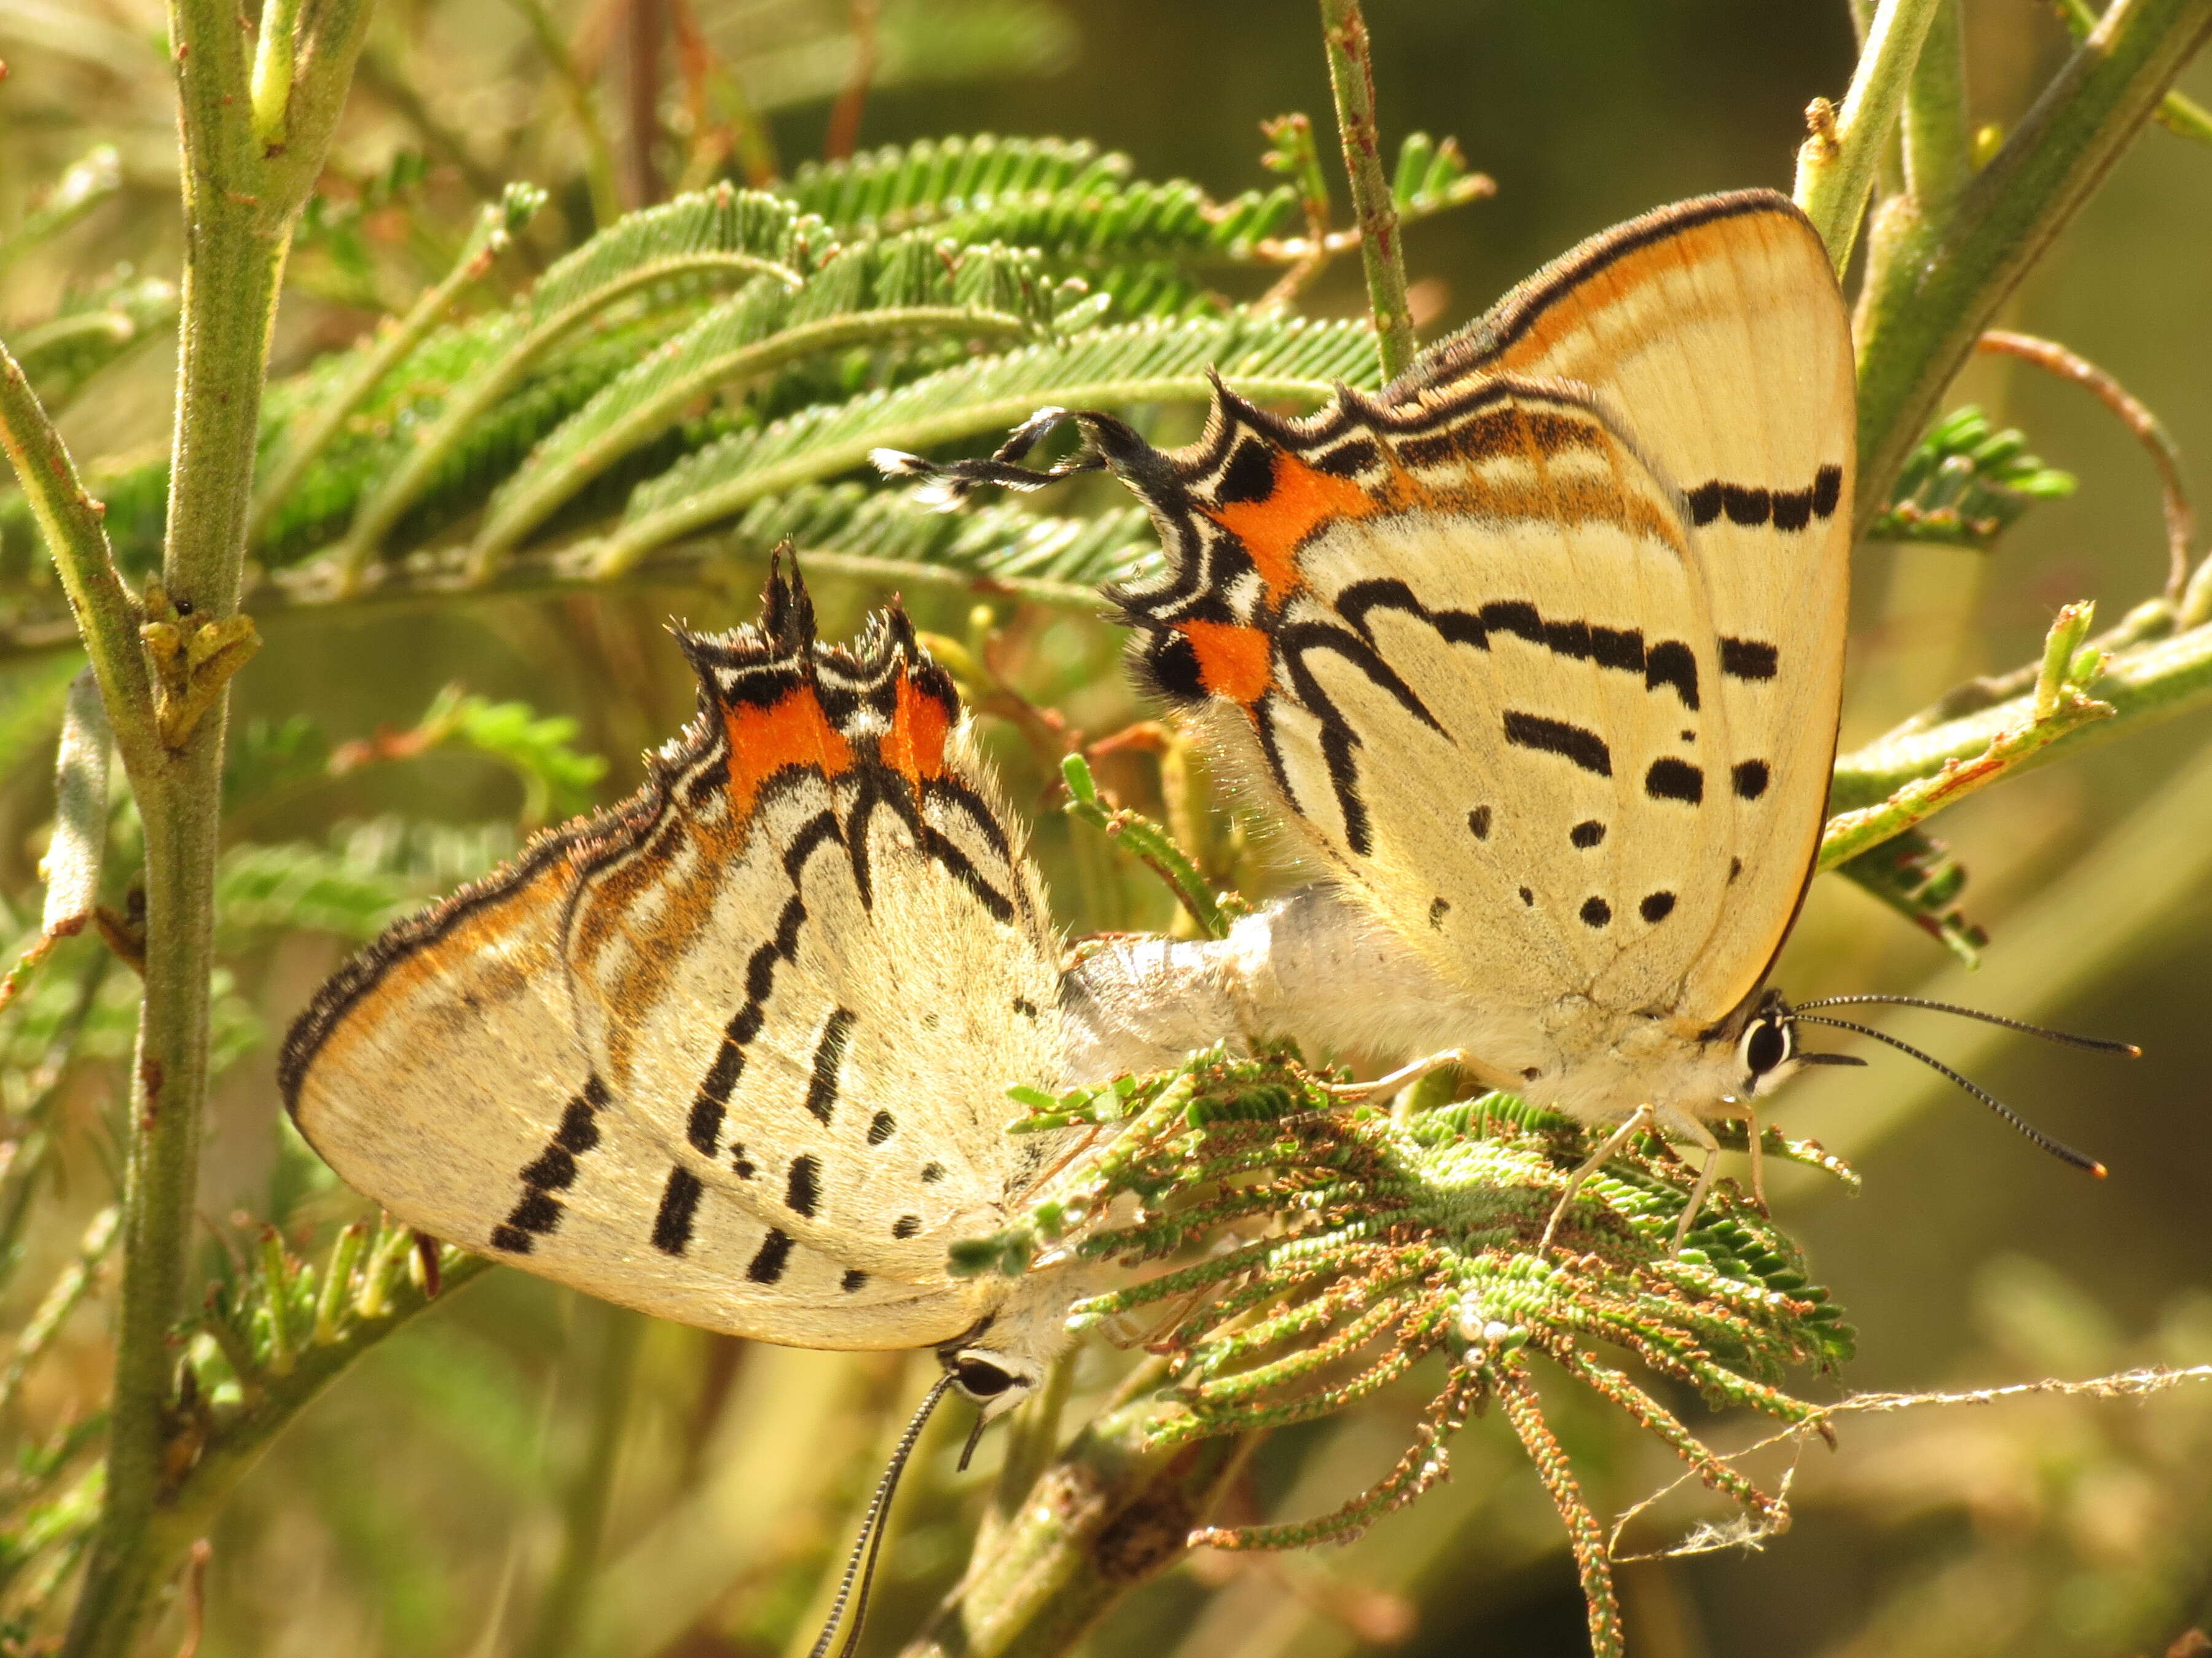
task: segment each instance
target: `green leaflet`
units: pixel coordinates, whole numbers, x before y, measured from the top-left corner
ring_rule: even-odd
[[[470,556],[480,570],[489,568],[595,478],[675,424],[695,400],[719,388],[752,380],[801,358],[920,333],[1013,340],[1044,329],[1082,290],[1051,282],[1034,253],[998,246],[961,248],[916,234],[833,251],[796,291],[769,278],[757,279],[603,389],[591,402],[538,444],[519,471],[495,494]]]
[[[847,403],[810,410],[764,428],[736,433],[702,450],[634,492],[622,523],[597,547],[593,568],[603,576],[627,570],[659,545],[732,516],[767,495],[836,476],[864,464],[873,447],[921,449],[1001,431],[1046,404],[1090,407],[1207,398],[1210,367],[1248,397],[1318,403],[1340,383],[1373,384],[1376,370],[1370,335],[1364,325],[1239,314],[1216,320],[1135,324],[983,360]]]
[[[403,462],[361,505],[337,557],[350,576],[363,568],[476,422],[501,400],[547,352],[612,304],[652,285],[684,280],[713,282],[767,275],[795,286],[827,239],[814,221],[802,220],[783,199],[726,185],[623,219],[548,270],[524,304],[502,320],[497,349],[452,389],[436,421],[418,434]]]

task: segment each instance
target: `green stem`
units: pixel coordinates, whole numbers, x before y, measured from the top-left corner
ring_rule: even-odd
[[[1218,939],[1226,937],[1231,925],[1220,900],[1174,839],[1159,825],[1129,810],[1109,811],[1099,796],[1087,762],[1081,754],[1069,754],[1061,762],[1061,772],[1071,797],[1065,810],[1115,839],[1152,869],[1169,886],[1206,938]]]
[[[622,210],[612,149],[601,118],[595,89],[581,71],[543,0],[513,0],[551,67],[568,99],[586,150],[585,175],[596,229],[604,229],[621,216]]]
[[[1897,474],[1950,380],[2002,301],[2092,191],[2161,100],[2173,78],[2212,33],[2212,0],[2118,0],[2048,87],[1994,159],[1966,185],[1951,211],[1939,220],[1920,214],[1881,233],[1890,243],[1870,269],[1856,323],[1860,365],[1857,521],[1863,526],[1880,511]]]
[[[585,1459],[562,1503],[562,1543],[559,1558],[540,1600],[536,1624],[521,1651],[521,1658],[559,1658],[569,1651],[589,1597],[604,1539],[608,1503],[611,1499],[646,1318],[628,1309],[592,1303],[587,1325],[598,1334],[598,1350],[592,1382],[591,1432]]]
[[[2022,721],[1999,732],[1977,756],[1946,760],[1934,773],[1904,785],[1880,804],[1835,815],[1825,825],[1818,867],[1832,870],[2015,769],[2057,740],[2086,726],[2113,717],[2112,706],[2083,695],[2077,682],[2095,673],[2102,660],[2097,653],[2079,655],[2094,608],[2088,604],[2064,606],[2049,634],[2044,661]]]
[[[488,411],[549,351],[614,301],[646,287],[692,275],[725,277],[769,275],[797,287],[797,273],[757,256],[719,251],[680,253],[639,264],[530,326],[485,367],[472,374],[416,441],[403,462],[357,509],[346,537],[332,555],[351,579],[357,580],[398,520],[435,477],[450,454]]]
[[[0,447],[5,448],[70,601],[75,622],[60,632],[64,640],[82,639],[106,705],[110,725],[135,774],[151,768],[158,751],[152,678],[138,639],[139,613],[115,567],[97,504],[87,495],[64,446],[14,358],[0,344]]]
[[[489,274],[499,255],[544,203],[545,194],[532,185],[510,185],[500,202],[483,208],[454,266],[443,280],[425,292],[405,316],[380,337],[331,398],[317,400],[290,438],[278,463],[256,490],[248,531],[249,541],[259,539],[272,516],[315,461],[388,374],[405,359],[463,294]]]
[[[1884,0],[1869,26],[1850,87],[1839,110],[1815,104],[1814,130],[1800,148],[1795,193],[1797,203],[1817,228],[1839,274],[1848,266],[1882,151],[1896,120],[1931,22],[1947,0]]]
[[[584,445],[563,456],[560,465],[544,469],[513,494],[494,498],[485,525],[469,550],[472,567],[480,578],[490,575],[515,546],[563,503],[617,462],[673,422],[684,408],[708,391],[750,380],[801,358],[907,334],[945,333],[982,339],[1017,340],[1030,333],[1029,325],[1019,318],[959,307],[896,307],[784,328],[770,338],[723,354],[669,381]]]
[[[2154,118],[2163,126],[2179,136],[2212,143],[2212,112],[2180,93],[2170,92],[2161,100]],[[2085,38],[2096,26],[2099,14],[2084,0],[2056,0],[2060,15],[2076,39]]]
[[[228,687],[219,683],[176,750],[146,738],[143,661],[135,683],[107,708],[144,822],[146,914],[144,993],[131,1098],[122,1222],[123,1257],[107,1474],[102,1513],[64,1649],[66,1658],[123,1658],[185,1542],[167,1528],[169,1407],[175,1359],[167,1342],[180,1308],[191,1241],[208,1055],[214,884]],[[302,24],[286,114],[286,145],[274,152],[255,137],[243,31],[229,0],[172,0],[168,21],[179,84],[185,258],[164,576],[166,592],[201,626],[228,627],[237,610],[269,338],[291,228],[320,167],[368,23],[367,0],[330,0]],[[84,625],[105,690],[120,651],[112,595]]]
[[[1972,174],[1971,143],[1965,74],[1965,24],[1960,0],[1938,0],[1905,94],[1902,119],[1903,158],[1906,186],[1924,211],[1945,210]]]
[[[2026,763],[2038,764],[2212,703],[2212,625],[2112,653],[2101,674],[2081,688],[2113,709],[2113,715],[2071,730],[2033,755]],[[1946,763],[1984,754],[1993,742],[2033,722],[2038,691],[2030,691],[1936,726],[1900,729],[1838,759],[1829,801],[1832,812],[1850,811],[1880,804],[1908,783],[1938,772]]]
[[[1359,235],[1363,265],[1384,381],[1394,380],[1410,366],[1419,350],[1408,301],[1397,215],[1389,179],[1383,167],[1376,125],[1370,41],[1358,0],[1320,0],[1325,45],[1342,148]]]

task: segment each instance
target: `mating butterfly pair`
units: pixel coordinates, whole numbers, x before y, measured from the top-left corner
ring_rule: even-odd
[[[1009,1086],[1056,1089],[1170,1064],[1223,1035],[1296,1033],[1312,1050],[1453,1058],[1480,1079],[1617,1133],[1650,1125],[1707,1148],[1685,1229],[1713,1175],[1713,1121],[1741,1117],[1801,1065],[1793,1011],[1765,985],[1814,872],[1838,716],[1853,488],[1854,379],[1846,310],[1820,238],[1785,198],[1750,191],[1668,207],[1584,243],[1373,398],[1345,391],[1310,419],[1279,420],[1218,388],[1205,437],[1165,454],[1108,416],[1045,410],[989,462],[878,461],[958,494],[1106,466],[1146,501],[1167,553],[1162,575],[1113,591],[1149,686],[1187,715],[1326,878],[1209,945],[1134,944],[1094,957],[1063,984],[1041,883],[944,674],[894,606],[853,652],[819,643],[795,569],[772,574],[761,623],[716,638],[678,635],[700,677],[700,712],[626,805],[540,840],[512,865],[386,934],[320,992],[285,1044],[281,1082],[300,1130],[346,1181],[423,1230],[629,1306],[749,1337],[825,1347],[939,1346],[947,1381],[994,1413],[1023,1397],[1063,1343],[1074,1272],[962,1279],[947,1272],[947,1244],[996,1230],[1052,1164],[1052,1143],[1005,1135]],[[1085,452],[1048,473],[1018,465],[1027,446],[1063,419],[1083,429]]]

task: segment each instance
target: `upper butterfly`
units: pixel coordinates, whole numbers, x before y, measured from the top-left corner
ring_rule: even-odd
[[[1009,1085],[1059,1086],[1063,1069],[1057,946],[1038,878],[973,741],[953,687],[896,607],[878,616],[857,652],[818,644],[805,587],[777,564],[759,625],[717,637],[677,634],[701,681],[698,717],[649,761],[649,780],[622,807],[539,838],[514,863],[387,932],[322,988],[286,1039],[279,1081],[303,1137],[350,1184],[418,1229],[616,1302],[690,1324],[772,1341],[832,1349],[938,1345],[950,1382],[993,1414],[1022,1398],[1065,1340],[1068,1274],[957,1279],[946,1271],[950,1242],[995,1230],[1036,1183],[1054,1147],[1004,1134]]]
[[[1483,1081],[1595,1123],[1653,1122],[1709,1150],[1685,1230],[1712,1175],[1711,1120],[1741,1117],[1808,1057],[1795,1051],[1791,1010],[1763,987],[1814,871],[1839,715],[1854,477],[1854,374],[1848,311],[1812,224],[1784,197],[1757,191],[1687,201],[1617,227],[1573,249],[1372,398],[1345,389],[1309,419],[1277,419],[1217,386],[1208,428],[1194,446],[1164,454],[1110,416],[1043,410],[991,460],[941,466],[882,452],[887,472],[933,477],[946,500],[980,482],[1024,486],[1103,465],[1148,505],[1166,552],[1164,574],[1108,591],[1133,628],[1140,677],[1200,723],[1229,776],[1264,796],[1334,885],[1245,921],[1224,945],[1127,952],[1087,969],[1085,1020],[1108,1055],[1142,1069],[1224,1016],[1340,1051],[1451,1054]],[[1072,418],[1088,440],[1077,459],[1042,474],[1014,464],[1052,425]]]

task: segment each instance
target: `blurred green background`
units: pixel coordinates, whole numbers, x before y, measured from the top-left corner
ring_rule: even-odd
[[[2112,1169],[2100,1186],[2039,1155],[1947,1085],[1892,1054],[1799,1084],[1780,1120],[1851,1157],[1867,1180],[1855,1201],[1810,1178],[1776,1182],[1783,1213],[1860,1332],[1852,1390],[1955,1388],[2212,1359],[2212,1121],[2206,1080],[2212,950],[2212,724],[2200,714],[2071,759],[1978,796],[1937,826],[1972,874],[1963,902],[1994,940],[1976,975],[1844,883],[1818,884],[1779,979],[1794,994],[1917,991],[2140,1042],[2131,1066],[1925,1017],[1892,1023]],[[376,1350],[279,1442],[213,1533],[203,1655],[750,1655],[802,1649],[864,1491],[927,1361],[773,1351],[643,1321],[502,1272]],[[1624,1566],[1632,1649],[1644,1658],[2110,1658],[2155,1652],[2212,1616],[2212,1394],[2197,1388],[2135,1405],[2045,1400],[1855,1418],[1796,1471],[1795,1527],[1762,1549]],[[1411,230],[1407,257],[1431,338],[1581,236],[1658,203],[1713,189],[1788,185],[1808,100],[1843,93],[1854,50],[1841,0],[1371,1],[1378,105],[1385,132],[1454,133],[1498,196]],[[1261,185],[1260,121],[1298,108],[1326,123],[1328,90],[1312,7],[1213,0],[885,6],[882,71],[858,129],[863,146],[979,131],[1087,137],[1222,197]],[[1581,1652],[1582,1606],[1552,1511],[1501,1423],[1480,1422],[1455,1445],[1452,1481],[1350,1549],[1310,1557],[1203,1557],[1138,1594],[1091,1640],[1097,1657],[1312,1658],[1379,1646],[1424,1655]],[[613,800],[690,707],[684,671],[659,624],[747,620],[760,572],[733,568],[702,588],[281,620],[236,690],[234,731],[304,714],[340,741],[411,724],[448,682],[580,722],[574,746],[610,762],[596,799]],[[2086,395],[2014,362],[1983,360],[1955,388],[2082,481],[2072,499],[2038,506],[1991,555],[1923,546],[1861,550],[1844,745],[1869,738],[1964,677],[2027,660],[2059,603],[2094,597],[2107,623],[2159,587],[2166,559],[2155,480],[2142,450]],[[175,276],[173,121],[155,9],[127,0],[0,0],[0,227],[92,143],[118,144],[125,188],[0,286],[0,320],[48,313],[67,285],[116,265]],[[2060,340],[2111,370],[2160,415],[2212,490],[2212,152],[2149,131],[2008,307],[2006,325]],[[375,61],[333,154],[356,180],[424,148],[441,199],[473,201],[471,177],[424,134],[453,133],[486,177],[533,177],[581,213],[574,127],[519,9],[483,0],[417,0],[380,11]],[[234,1244],[265,1214],[301,1241],[358,1210],[279,1129],[270,1041],[341,953],[328,936],[294,928],[232,950],[235,1046],[208,1141],[202,1212]],[[743,78],[787,167],[820,153],[851,55],[844,7],[797,0],[629,0],[668,29],[686,17]],[[952,1473],[965,1424],[946,1419],[911,1474],[866,1650],[890,1652],[957,1572],[998,1450]],[[447,751],[288,799],[256,834],[308,835],[388,814],[472,826],[511,846],[517,786],[480,756]],[[1328,1509],[1395,1460],[1431,1379],[1400,1396],[1271,1441],[1233,1502],[1237,1520]],[[1094,737],[1137,717],[1103,623],[1000,604],[1006,678]],[[100,1121],[121,1091],[113,1064],[78,1071],[61,1109],[59,1161],[4,1307],[15,1327],[107,1193]],[[1974,118],[2008,126],[2064,55],[2064,28],[2035,0],[1966,0]],[[80,455],[130,456],[166,441],[172,354],[160,344],[106,375],[64,422]],[[1165,925],[1162,901],[1042,810],[1040,847],[1069,928]],[[1547,1394],[1600,1510],[1622,1509],[1674,1477],[1661,1451],[1560,1387]],[[9,1406],[26,1442],[98,1400],[106,1363],[106,1310],[94,1297]],[[375,316],[311,239],[278,325],[277,373],[349,341]],[[33,746],[0,787],[0,887],[29,902],[51,749]],[[556,7],[554,28],[600,63],[611,120],[627,68],[624,0]],[[1707,1510],[1674,1498],[1629,1527],[1625,1551],[1663,1550]],[[1044,766],[1004,728],[994,732],[1018,804],[1044,804]],[[397,237],[372,272],[396,306],[434,272]],[[1320,314],[1362,307],[1356,261],[1338,260],[1309,297]],[[10,1038],[7,1106],[21,1109],[47,1015]],[[825,633],[850,627],[879,592],[822,580]],[[924,627],[969,635],[969,600],[911,594]],[[1133,759],[1106,777],[1139,805],[1158,802],[1153,772]],[[1127,1361],[1104,1351],[1085,1359],[1078,1409]],[[9,707],[27,706],[56,669],[10,669]],[[1674,1401],[1717,1444],[1757,1435]],[[2182,83],[2212,99],[2212,62]],[[178,1612],[149,1650],[175,1649]]]

